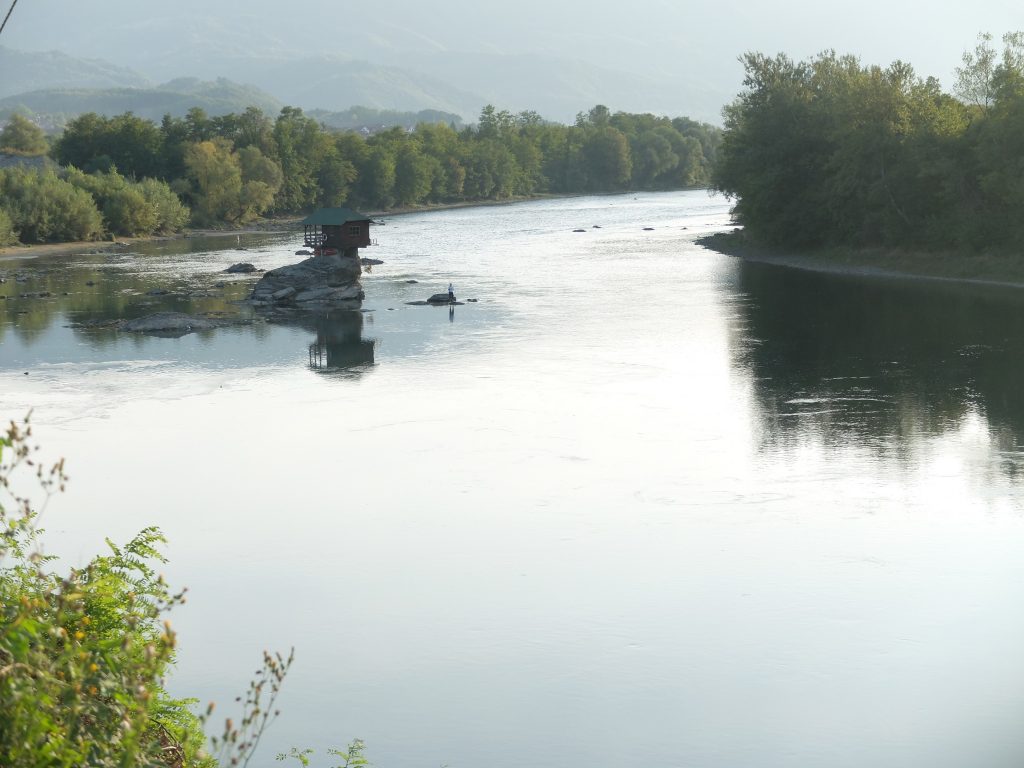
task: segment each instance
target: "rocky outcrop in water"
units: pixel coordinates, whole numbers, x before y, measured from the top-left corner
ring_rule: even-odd
[[[270,306],[285,305],[310,309],[333,308],[358,308],[365,295],[359,280],[362,271],[357,249],[353,249],[349,252],[342,254],[313,256],[297,264],[282,267],[266,272],[257,283],[250,298],[251,303],[256,306]]]
[[[414,301],[406,302],[407,305],[416,306],[438,306],[463,305],[463,302],[457,301],[452,301],[449,294],[446,292],[431,295],[426,301]],[[468,301],[476,301],[472,299]]]
[[[224,327],[249,324],[252,320],[241,318],[216,316],[218,315],[192,315],[176,312],[160,312],[137,318],[112,322],[87,323],[75,327],[113,327],[117,330],[171,338],[177,338],[194,332],[211,330]]]

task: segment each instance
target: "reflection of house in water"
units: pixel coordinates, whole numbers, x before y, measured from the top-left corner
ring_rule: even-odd
[[[309,364],[312,369],[326,371],[373,365],[374,361],[375,340],[361,338],[364,322],[362,313],[357,311],[337,311],[314,316],[317,340],[309,345]]]
[[[362,338],[364,322],[363,312],[349,310],[337,310],[320,313],[303,313],[284,318],[275,318],[273,323],[304,328],[316,334],[315,340],[308,345],[310,369],[325,372],[354,371],[374,365],[376,340]]]

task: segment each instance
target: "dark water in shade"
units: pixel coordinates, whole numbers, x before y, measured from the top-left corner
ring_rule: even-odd
[[[51,291],[53,298],[0,300],[0,415],[16,416],[33,406],[39,436],[50,453],[68,457],[72,487],[46,514],[52,549],[74,562],[153,523],[170,537],[168,577],[191,588],[190,601],[174,618],[183,645],[173,688],[228,707],[265,648],[296,647],[297,660],[262,758],[296,745],[321,749],[362,737],[376,766],[682,766],[1016,768],[1024,763],[1024,518],[1023,292],[937,283],[830,276],[745,263],[703,250],[694,237],[729,224],[724,201],[693,192],[562,200],[394,217],[373,234],[382,246],[366,254],[386,261],[365,277],[366,312],[301,316],[164,340],[67,325],[169,309],[233,313],[252,281],[219,272],[237,259],[269,268],[293,261],[299,235],[263,235],[234,240],[181,240],[124,253],[0,262],[0,294]],[[473,302],[455,309],[407,306],[448,285]]]

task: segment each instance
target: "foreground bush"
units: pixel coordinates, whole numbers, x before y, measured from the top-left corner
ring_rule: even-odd
[[[0,767],[15,768],[50,766],[212,768],[217,765],[246,765],[266,728],[276,715],[272,705],[292,659],[265,654],[264,665],[248,689],[239,721],[226,720],[222,734],[214,739],[208,754],[202,726],[214,709],[212,703],[200,717],[189,708],[193,702],[169,697],[162,684],[174,661],[176,637],[164,614],[185,600],[183,593],[173,593],[152,566],[164,560],[158,548],[164,540],[157,529],[147,528],[122,548],[108,541],[110,554],[93,559],[88,565],[59,574],[53,570],[57,563],[42,553],[36,524],[39,515],[28,498],[15,491],[15,476],[33,474],[46,500],[63,489],[66,480],[62,461],[47,469],[38,463],[28,442],[31,432],[12,423],[0,438]]]

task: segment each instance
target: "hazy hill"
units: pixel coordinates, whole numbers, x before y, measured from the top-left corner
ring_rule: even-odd
[[[191,66],[255,83],[284,103],[306,109],[345,110],[355,105],[387,110],[412,111],[431,109],[455,113],[467,117],[476,116],[486,101],[482,96],[453,86],[443,80],[406,68],[384,66],[337,56],[320,56],[291,59],[272,59],[227,57],[218,52],[206,51]]]
[[[181,78],[158,87],[146,88],[110,88],[106,89],[62,88],[41,89],[0,99],[0,113],[21,108],[35,114],[71,116],[87,112],[94,112],[110,116],[130,111],[139,116],[158,121],[167,113],[182,117],[190,108],[198,106],[212,116],[243,111],[249,106],[257,106],[272,116],[279,111],[282,105],[278,100],[254,87],[242,85],[223,79],[207,83],[193,78]]]
[[[89,88],[144,87],[152,84],[136,71],[101,60],[77,58],[57,51],[36,52],[14,50],[0,45],[0,98],[27,91],[52,88]]]
[[[580,60],[541,55],[515,55],[490,53],[439,52],[403,56],[406,66],[450,82],[458,82],[461,86],[481,95],[486,102],[515,112],[532,109],[551,119],[570,123],[578,112],[588,110],[596,104],[605,104],[614,111],[651,112],[685,116],[718,124],[724,97],[722,91],[686,73],[646,75],[596,65]]]

